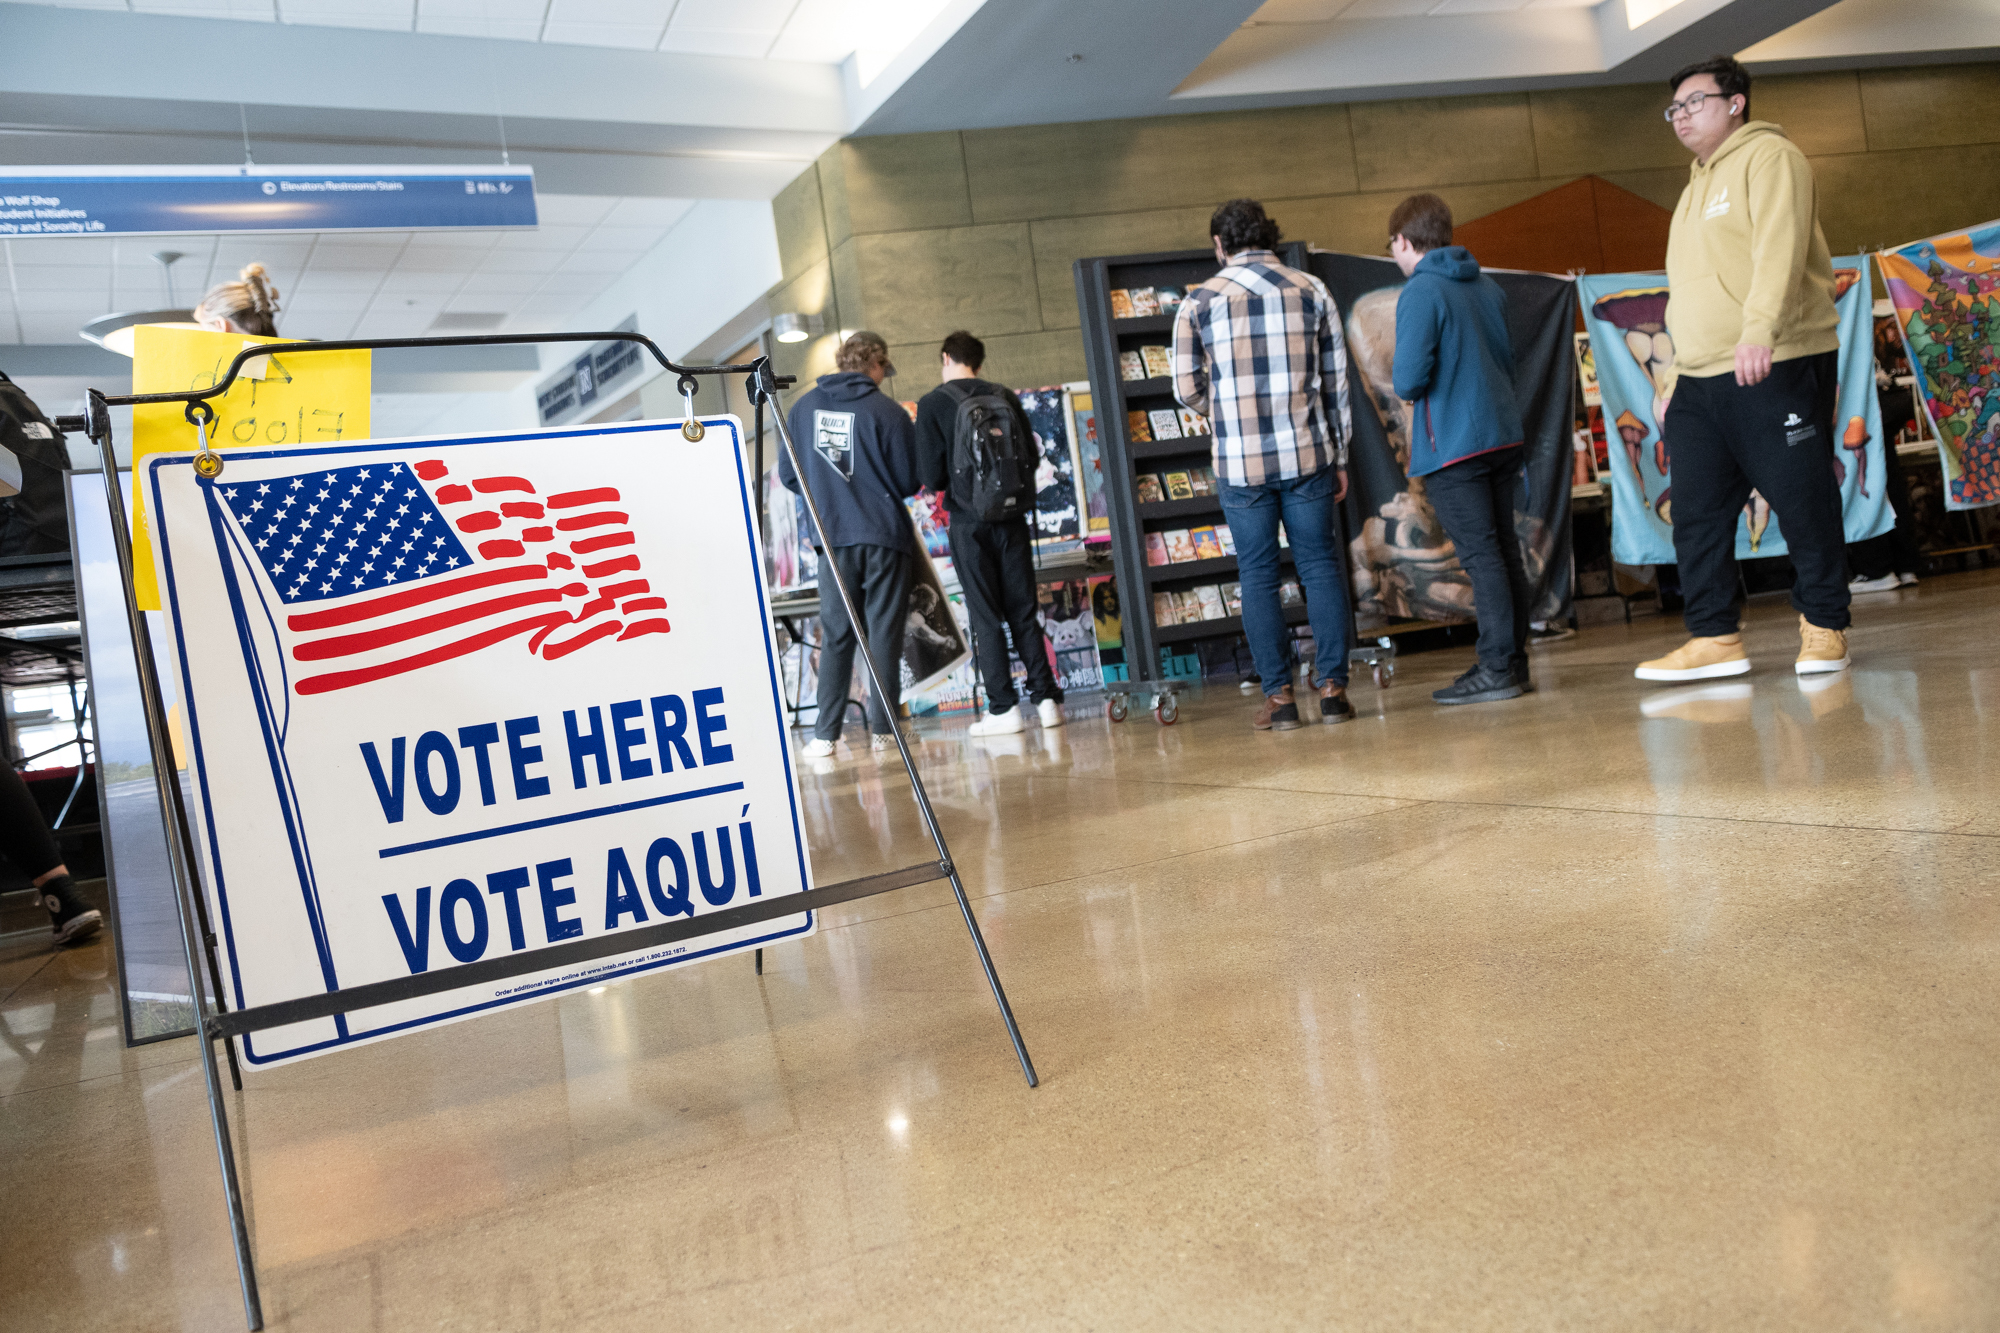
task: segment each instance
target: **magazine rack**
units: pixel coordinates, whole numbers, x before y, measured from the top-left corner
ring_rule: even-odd
[[[167,840],[214,1137],[230,1220],[246,1320],[252,1331],[264,1326],[252,1249],[213,1043],[223,1040],[235,1089],[242,1089],[232,1037],[694,938],[938,880],[948,880],[1028,1086],[1039,1081],[902,729],[895,731],[897,750],[936,856],[911,866],[703,914],[408,976],[228,1012],[176,768],[149,629],[135,592],[130,531],[118,475],[108,407],[181,402],[190,424],[206,427],[216,416],[207,401],[228,391],[247,362],[267,355],[417,347],[618,341],[636,342],[679,379],[676,386],[689,408],[682,434],[694,441],[703,431],[691,408],[701,378],[743,373],[760,418],[767,403],[777,408],[776,391],[793,380],[774,375],[767,356],[742,365],[680,367],[642,334],[623,331],[257,344],[240,350],[218,382],[205,390],[110,396],[91,389],[82,415],[57,418],[58,430],[85,433],[101,451],[109,510]],[[816,530],[820,514],[781,411],[770,412],[781,445],[801,479],[801,492]],[[873,690],[886,697],[881,670],[863,640],[859,653]],[[831,563],[826,566],[851,621],[859,623],[852,592]],[[215,995],[211,1012],[201,977],[204,951]],[[197,471],[217,460],[205,451],[195,459]]]
[[[1157,565],[1147,563],[1147,536],[1223,520],[1221,502],[1215,496],[1141,501],[1136,487],[1141,474],[1190,468],[1209,461],[1213,440],[1207,435],[1169,439],[1136,439],[1128,414],[1177,407],[1171,377],[1121,378],[1119,357],[1148,345],[1171,345],[1175,316],[1169,313],[1116,318],[1109,293],[1114,289],[1167,286],[1185,289],[1212,278],[1220,270],[1212,250],[1185,250],[1076,260],[1074,274],[1088,366],[1106,464],[1106,495],[1112,526],[1112,551],[1119,588],[1130,690],[1150,691],[1161,722],[1173,720],[1175,683],[1161,662],[1162,651],[1175,646],[1241,638],[1241,616],[1162,625],[1154,618],[1154,593],[1180,591],[1235,578],[1238,566],[1234,555]],[[1308,264],[1305,243],[1289,242],[1279,248],[1283,263],[1304,270]],[[1305,624],[1307,610],[1303,604],[1284,608],[1287,625]],[[1115,697],[1111,705],[1113,720],[1122,720],[1126,706]],[[1281,568],[1291,569],[1292,556],[1286,547],[1280,552]]]

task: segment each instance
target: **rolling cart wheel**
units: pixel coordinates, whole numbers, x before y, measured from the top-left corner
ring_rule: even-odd
[[[1172,725],[1178,720],[1178,706],[1176,698],[1170,694],[1158,696],[1154,710],[1158,723],[1163,726]]]
[[[1107,713],[1110,720],[1115,723],[1125,721],[1128,715],[1128,703],[1123,695],[1113,695],[1107,702]]]
[[[1394,676],[1394,669],[1393,665],[1377,661],[1372,668],[1372,674],[1374,683],[1378,689],[1386,689],[1392,687]]]

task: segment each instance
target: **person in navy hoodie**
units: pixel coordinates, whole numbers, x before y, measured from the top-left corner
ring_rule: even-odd
[[[863,633],[888,697],[870,695],[867,718],[875,751],[892,747],[900,701],[903,642],[912,587],[914,529],[902,500],[921,489],[914,425],[903,407],[880,391],[881,381],[895,373],[885,341],[874,332],[858,331],[845,338],[836,355],[837,373],[820,376],[815,387],[797,400],[788,417],[788,426],[825,528],[811,537],[822,558],[819,598],[822,634],[815,739],[804,748],[806,758],[830,758],[841,735],[857,636],[824,563],[830,561],[839,570],[859,613]],[[780,482],[796,494],[801,486],[788,454],[780,454]]]
[[[1455,705],[1514,699],[1530,689],[1526,646],[1531,595],[1513,515],[1524,468],[1523,427],[1515,395],[1504,295],[1466,248],[1452,244],[1453,222],[1449,206],[1435,194],[1415,194],[1398,205],[1390,218],[1390,253],[1408,279],[1397,302],[1394,384],[1397,395],[1413,404],[1409,476],[1423,477],[1430,501],[1472,583],[1478,622],[1477,664],[1431,697],[1440,704]]]

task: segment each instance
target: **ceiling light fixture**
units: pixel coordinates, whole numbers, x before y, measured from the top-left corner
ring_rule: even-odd
[[[201,327],[194,320],[194,311],[190,309],[170,309],[109,314],[89,322],[79,332],[79,336],[108,350],[129,358],[134,355],[135,329],[141,325],[159,325],[167,327],[193,329]]]
[[[791,344],[805,341],[811,336],[823,332],[823,318],[819,315],[806,315],[794,312],[786,312],[774,316],[771,325],[774,338],[781,343]]]

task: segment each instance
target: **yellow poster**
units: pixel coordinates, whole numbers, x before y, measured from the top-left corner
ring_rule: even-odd
[[[210,440],[219,451],[235,446],[314,445],[370,437],[371,360],[367,350],[273,356],[248,362],[227,394],[206,401],[217,413]],[[292,341],[201,330],[141,325],[136,331],[132,392],[140,394],[208,388],[220,381],[232,360],[246,345]],[[135,405],[133,426],[134,498],[134,582],[142,609],[160,609],[149,523],[136,465],[150,453],[192,451],[200,446],[182,403]]]

